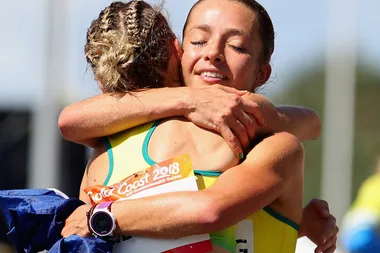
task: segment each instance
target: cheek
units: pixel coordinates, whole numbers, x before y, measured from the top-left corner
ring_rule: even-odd
[[[187,79],[189,74],[190,75],[193,71],[194,67],[199,58],[199,52],[198,54],[195,50],[189,49],[187,50],[185,50],[181,60],[181,64],[183,72],[184,78]]]
[[[184,51],[184,53],[182,57],[182,67],[188,69],[192,68],[197,58],[197,53],[193,50],[189,49],[189,50]]]
[[[255,65],[250,61],[246,61],[243,60],[239,61],[235,61],[239,63],[235,65],[235,75],[237,82],[238,89],[248,90],[252,90],[253,87],[255,83],[256,78],[256,70]]]

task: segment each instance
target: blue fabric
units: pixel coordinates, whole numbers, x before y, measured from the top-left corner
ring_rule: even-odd
[[[378,229],[376,226],[360,226],[342,233],[342,243],[344,247],[348,252],[353,253],[365,253],[380,252],[380,237]]]
[[[83,252],[88,253],[92,252],[105,253],[111,253],[113,245],[101,239],[92,237],[81,237],[74,235],[67,238],[62,238],[61,231],[64,227],[65,221],[76,208],[84,204],[80,199],[70,198],[56,191],[47,189],[26,189],[24,190],[4,190],[0,191],[0,209],[4,216],[9,232],[6,234],[14,246],[18,253],[27,253],[38,252],[46,249],[50,253],[72,253]]]
[[[88,237],[84,238],[77,235],[73,235],[67,238],[58,240],[48,252],[49,253],[76,253],[80,252],[89,253],[111,253],[114,245],[101,239],[92,237]]]

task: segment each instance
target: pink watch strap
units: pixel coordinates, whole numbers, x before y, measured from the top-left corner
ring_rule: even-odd
[[[103,208],[108,208],[110,211],[110,206],[111,206],[113,202],[104,202],[100,203],[97,207],[98,208],[105,209]]]

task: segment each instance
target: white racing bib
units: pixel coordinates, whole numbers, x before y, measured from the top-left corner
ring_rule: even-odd
[[[154,165],[144,170],[134,174],[122,180],[118,183],[108,186],[97,185],[89,187],[85,189],[93,204],[110,201],[117,201],[125,199],[135,199],[164,193],[180,191],[197,191],[198,189],[194,173],[189,155],[182,155]],[[205,253],[212,251],[212,246],[209,234],[192,236],[173,239],[157,239],[141,237],[123,237],[114,245],[113,253]]]

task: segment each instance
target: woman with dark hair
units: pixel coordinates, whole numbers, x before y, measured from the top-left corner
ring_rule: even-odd
[[[168,193],[135,200],[124,200],[106,204],[109,208],[112,204],[112,211],[109,215],[115,220],[111,230],[113,234],[174,238],[197,234],[210,233],[215,252],[235,252],[237,243],[243,242],[245,252],[294,252],[297,238],[306,234],[319,245],[318,250],[325,252],[334,252],[337,229],[334,218],[328,213],[325,218],[310,207],[302,210],[303,169],[303,148],[299,140],[291,134],[283,132],[268,136],[268,129],[264,126],[260,136],[253,141],[255,135],[251,128],[256,119],[260,125],[263,121],[259,112],[253,117],[240,111],[236,114],[239,122],[233,133],[239,136],[243,146],[247,151],[245,156],[230,147],[217,133],[206,131],[180,118],[171,118],[153,122],[107,137],[105,147],[102,142],[94,145],[95,149],[83,181],[85,186],[100,182],[110,185],[158,161],[162,161],[189,152],[198,179],[197,183],[202,182],[201,191]],[[216,84],[228,87],[226,94],[238,101],[242,99],[234,89],[252,91],[264,84],[271,74],[270,59],[274,46],[274,32],[269,16],[263,7],[255,1],[218,0],[218,6],[215,1],[201,0],[192,8],[184,29],[183,55],[175,42],[170,54],[168,70],[180,60],[185,84],[193,87],[206,89]],[[158,37],[145,32],[138,32],[145,22],[138,18],[154,17],[149,30],[154,34],[160,26],[155,27],[157,15],[145,14],[142,1],[133,1],[124,9],[121,3],[114,3],[100,14],[98,21],[93,22],[110,35],[111,39],[102,39],[100,44],[106,48],[123,47],[125,43],[115,39],[119,34],[113,30],[120,28],[124,32],[136,29],[136,40],[144,41],[141,45],[135,44],[134,40],[126,36],[132,43],[128,48],[134,53],[134,57],[109,55],[110,59],[118,59],[111,66],[124,71],[131,64],[137,64],[130,72],[143,74],[144,65],[137,63],[142,59],[153,60],[157,57],[142,58],[158,48],[154,43],[150,46],[149,39]],[[90,221],[95,209],[88,206],[79,207],[67,221],[63,235],[73,234],[87,235],[91,232],[84,217],[88,211]],[[162,74],[164,83],[178,83],[178,78],[172,78],[176,74],[175,70]],[[101,68],[108,58],[100,50],[93,50],[101,53],[92,59],[100,60],[91,67]],[[122,18],[128,16],[138,21],[136,26],[132,21],[120,26],[111,17]],[[97,78],[103,91],[113,81],[105,81],[101,78],[108,72],[106,67]],[[159,118],[148,119],[132,113],[134,126]],[[130,83],[136,83],[127,75],[115,75]],[[328,210],[327,202],[319,202],[317,206]],[[108,116],[120,122],[117,113],[114,109],[115,116]],[[116,160],[110,165],[110,151]],[[142,101],[138,91],[133,96]],[[134,106],[127,110],[138,111]],[[124,248],[121,242],[117,250]],[[128,12],[131,6],[137,7]],[[259,128],[256,134],[260,135]],[[329,229],[324,231],[326,225]]]

